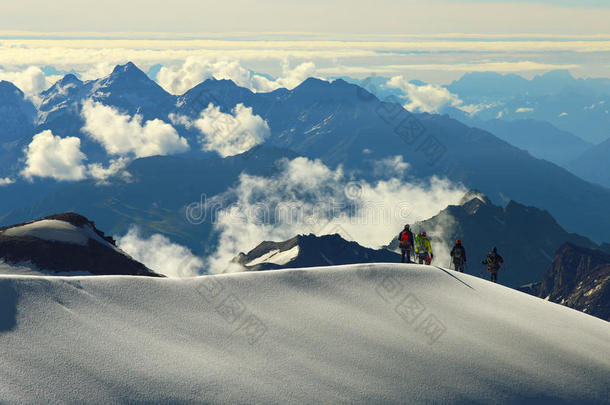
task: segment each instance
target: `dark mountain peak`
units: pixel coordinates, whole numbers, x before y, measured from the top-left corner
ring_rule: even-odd
[[[253,94],[250,89],[237,85],[232,79],[217,79],[213,77],[205,80],[186,92],[182,97],[189,96],[191,97],[200,95],[205,92],[209,92],[215,95],[236,94],[248,93]]]
[[[123,65],[117,65],[115,66],[111,75],[125,74],[132,75],[137,75],[144,74],[145,76],[145,73],[137,67],[134,63],[130,61]]]
[[[41,94],[44,98],[64,95],[66,93],[66,89],[72,87],[80,87],[83,83],[80,79],[73,74],[67,74],[60,79],[56,82],[48,89],[42,92]]]
[[[0,228],[0,259],[10,264],[32,263],[34,271],[62,273],[79,272],[85,272],[98,275],[120,275],[160,276],[142,264],[136,261],[116,247],[114,240],[96,228],[94,222],[76,213],[71,212],[48,216],[38,220]]]
[[[399,262],[399,256],[394,252],[384,249],[377,250],[364,247],[355,242],[351,242],[344,239],[338,234],[317,236],[313,234],[299,235],[282,242],[265,241],[246,254],[241,253],[232,261],[240,264],[249,270],[269,270],[285,268],[311,267],[348,264],[374,262]]]
[[[293,90],[299,89],[303,89],[322,88],[329,86],[331,84],[328,81],[313,77],[310,77],[306,79]]]
[[[566,69],[556,69],[558,70],[553,70],[545,73],[541,75],[537,75],[533,80],[552,80],[567,81],[571,81],[575,80],[571,73]]]
[[[586,248],[570,243],[565,243],[557,251],[550,267],[539,286],[536,294],[540,297],[579,310],[606,320],[610,320],[610,254],[599,250]]]
[[[80,79],[70,72],[69,74],[67,74],[61,79],[57,82],[61,85],[64,86],[69,84],[80,85],[83,83]]]
[[[487,205],[491,203],[490,202],[488,198],[481,192],[475,189],[471,189],[464,195],[460,201],[459,205],[464,205],[474,200],[478,201],[481,204]]]
[[[9,97],[15,97],[22,98],[24,97],[24,93],[16,86],[11,82],[3,80],[0,80],[0,95],[2,98]]]
[[[97,80],[102,86],[106,85],[114,85],[121,88],[132,89],[134,84],[137,83],[141,86],[158,88],[158,89],[162,90],[158,84],[148,77],[148,75],[131,62],[129,62],[123,65],[116,65],[111,74],[105,78]]]
[[[469,257],[480,259],[484,258],[493,246],[497,246],[505,261],[508,270],[501,275],[500,283],[514,287],[530,283],[539,282],[552,261],[554,252],[567,241],[580,245],[595,248],[596,244],[585,237],[570,233],[563,229],[547,211],[512,201],[505,207],[493,204],[483,195],[475,190],[471,190],[462,201],[470,199],[461,205],[450,206],[437,215],[413,225],[415,231],[425,230],[430,233],[434,250],[437,243],[442,242],[446,245],[452,246],[456,239],[462,239]],[[398,246],[397,236],[389,244],[390,249]],[[432,230],[445,230],[438,235]]]

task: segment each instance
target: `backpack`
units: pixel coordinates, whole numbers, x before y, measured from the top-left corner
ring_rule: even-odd
[[[400,246],[409,246],[409,232],[405,231],[402,231],[399,236],[400,244]]]
[[[456,246],[453,253],[453,257],[455,261],[461,261],[463,254],[462,248],[458,246]]]
[[[488,255],[487,260],[488,265],[492,268],[495,269],[499,267],[499,255],[493,252]]]

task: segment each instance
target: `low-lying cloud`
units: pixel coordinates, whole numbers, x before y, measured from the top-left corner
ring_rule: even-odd
[[[19,88],[26,96],[36,102],[40,93],[41,92],[49,88],[55,80],[60,78],[57,76],[46,76],[44,72],[38,67],[34,66],[30,66],[23,70],[7,71],[0,68],[0,80],[9,81]]]
[[[154,234],[149,237],[143,237],[139,229],[134,226],[124,235],[116,238],[117,246],[125,252],[154,271],[165,275],[169,277],[192,277],[204,274],[203,265],[203,260],[197,257],[187,248],[178,244],[172,243],[169,238],[159,234]]]
[[[87,175],[87,170],[84,161],[87,157],[80,151],[80,139],[76,137],[70,137],[62,138],[53,134],[51,130],[45,130],[35,135],[30,143],[25,149],[26,159],[26,166],[21,173],[25,178],[30,180],[34,177],[51,178],[58,180],[67,180],[72,181],[85,179]]]
[[[410,111],[418,111],[432,113],[438,113],[442,108],[449,107],[455,107],[471,115],[475,114],[485,107],[478,105],[465,105],[463,101],[457,95],[450,92],[447,88],[440,86],[431,84],[417,85],[409,82],[402,76],[394,76],[387,82],[387,86],[402,90],[405,96],[410,101],[403,106]]]
[[[196,128],[200,133],[199,141],[203,150],[210,151],[215,151],[223,157],[231,156],[245,152],[265,141],[270,136],[270,128],[266,121],[261,117],[253,113],[253,109],[240,103],[233,108],[230,114],[222,113],[219,107],[210,103],[206,109],[202,111],[199,117],[193,121],[183,116],[175,116],[171,117],[175,123]]]
[[[265,92],[274,90],[281,87],[291,89],[297,86],[305,79],[315,74],[315,64],[311,62],[305,62],[291,69],[287,62],[282,62],[282,75],[274,79],[255,73],[241,65],[238,60],[208,59],[197,57],[188,57],[181,66],[162,66],[157,75],[157,82],[171,94],[182,94],[207,79],[214,78],[219,80],[226,79],[231,80],[241,87],[245,87],[256,92],[261,91]]]
[[[218,250],[208,259],[210,272],[236,271],[241,269],[230,262],[240,251],[248,251],[264,240],[282,241],[299,234],[313,233],[318,235],[337,233],[348,239],[370,247],[379,247],[388,243],[401,230],[403,225],[431,217],[450,204],[457,204],[465,193],[464,187],[436,177],[422,183],[409,183],[396,178],[369,183],[350,179],[341,168],[331,169],[318,160],[299,158],[281,161],[279,174],[269,178],[242,174],[237,185],[228,193],[228,198],[235,202],[231,206],[216,213],[215,230],[219,236]]]
[[[3,177],[5,178],[0,178],[0,187],[9,185],[14,183],[14,180],[9,177]]]
[[[102,144],[108,153],[112,155],[127,155],[137,157],[145,157],[157,155],[166,155],[184,152],[190,149],[187,140],[179,135],[172,125],[161,120],[155,119],[144,122],[141,116],[136,114],[132,117],[127,114],[123,114],[114,108],[91,100],[83,102],[82,115],[85,121],[83,131]]]

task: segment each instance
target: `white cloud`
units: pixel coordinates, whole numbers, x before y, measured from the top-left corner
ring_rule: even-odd
[[[464,105],[463,101],[457,95],[450,92],[447,88],[433,84],[417,85],[409,82],[402,76],[394,76],[387,82],[387,86],[397,88],[403,91],[404,95],[409,99],[409,103],[403,105],[407,110],[433,113],[437,113],[443,108],[448,106],[457,108],[467,113],[472,116],[484,109],[491,107],[493,105],[485,105],[481,104],[475,105]]]
[[[35,135],[30,143],[25,149],[26,157],[26,167],[22,170],[21,174],[25,177],[30,180],[34,177],[46,177],[53,178],[57,180],[80,180],[86,178],[86,168],[83,162],[86,158],[85,154],[80,151],[80,139],[76,137],[70,137],[62,138],[58,136],[54,136],[50,130],[46,130]]]
[[[394,76],[388,81],[387,86],[397,88],[403,91],[405,95],[410,101],[408,104],[405,104],[405,108],[411,111],[438,112],[442,107],[449,106],[458,106],[463,103],[457,96],[444,87],[428,84],[419,86],[408,82],[403,76]]]
[[[128,172],[124,170],[131,160],[126,157],[120,157],[115,159],[111,159],[108,166],[104,167],[101,163],[93,163],[88,165],[88,175],[93,178],[99,181],[100,184],[105,184],[108,178],[120,174],[124,180],[128,180],[131,176]]]
[[[204,273],[203,266],[203,261],[197,257],[187,248],[181,245],[173,243],[166,237],[159,234],[155,234],[147,238],[142,237],[138,228],[134,226],[124,236],[116,237],[117,245],[122,250],[154,271],[165,275],[169,277],[190,277],[197,276]]]
[[[219,107],[210,103],[206,109],[202,111],[198,119],[191,121],[183,116],[171,116],[173,122],[196,128],[203,134],[199,139],[203,150],[218,152],[223,157],[230,156],[245,152],[264,141],[271,134],[267,122],[257,115],[253,114],[252,108],[245,106],[241,103],[237,104],[228,115],[222,112]]]
[[[4,177],[6,178],[0,178],[0,187],[12,184],[14,183],[14,180],[8,177]]]
[[[403,177],[406,171],[410,167],[409,163],[404,162],[402,156],[398,155],[393,157],[389,157],[375,162],[374,167],[374,174],[379,177],[383,177],[387,178],[396,177],[400,178]]]
[[[25,95],[32,98],[35,102],[39,93],[49,88],[55,80],[59,78],[58,76],[46,76],[40,68],[35,66],[30,66],[23,70],[13,71],[8,71],[0,69],[0,80],[3,80],[11,82],[21,90],[23,91]]]
[[[83,131],[102,144],[108,153],[114,155],[132,155],[136,157],[144,157],[156,155],[165,155],[184,152],[190,148],[185,138],[180,137],[172,125],[158,119],[143,122],[140,115],[131,116],[118,112],[115,108],[88,100],[83,103],[82,115],[85,120]]]
[[[407,222],[411,223],[433,216],[449,204],[457,204],[466,191],[462,186],[452,184],[447,180],[435,178],[423,183],[407,183],[395,178],[371,184],[364,182],[354,182],[347,178],[341,169],[330,169],[320,161],[303,158],[281,161],[281,171],[272,179],[242,174],[238,184],[228,195],[236,203],[216,214],[215,229],[220,234],[218,250],[209,258],[210,272],[218,272],[239,270],[238,266],[228,263],[241,251],[248,251],[264,240],[285,240],[299,234],[313,233],[317,234],[340,233],[344,238],[354,240],[366,246],[378,247],[389,242]]]
[[[113,70],[116,64],[110,63],[106,61],[102,61],[104,62],[99,62],[78,71],[81,80],[85,81],[88,80],[93,80],[108,76]]]
[[[182,94],[202,82],[211,78],[231,80],[241,87],[246,87],[253,91],[271,91],[281,87],[292,89],[298,85],[307,78],[315,74],[315,65],[311,62],[303,63],[291,69],[287,62],[282,63],[282,76],[274,80],[254,73],[241,65],[238,60],[216,59],[209,59],[198,57],[188,57],[181,66],[163,66],[157,76],[157,82],[169,92],[175,94]]]
[[[516,113],[529,113],[534,111],[534,109],[529,107],[520,107],[515,110]]]
[[[292,89],[297,86],[309,77],[314,77],[316,70],[315,64],[312,62],[303,63],[297,66],[293,69],[290,68],[288,63],[284,62],[282,65],[282,76],[274,80],[270,80],[260,75],[255,75],[252,80],[253,84],[252,89],[256,91],[271,91],[280,88]]]
[[[177,94],[182,94],[200,83],[211,78],[232,80],[237,84],[244,87],[251,87],[252,74],[235,60],[234,61],[222,60],[209,60],[193,57],[188,57],[181,66],[175,67],[171,67],[162,66],[157,76],[157,82],[170,93]]]

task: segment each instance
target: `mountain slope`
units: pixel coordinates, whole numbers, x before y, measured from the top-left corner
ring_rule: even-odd
[[[14,171],[14,167],[23,147],[27,144],[24,139],[29,135],[35,126],[36,114],[36,108],[29,100],[25,98],[24,93],[11,83],[6,81],[0,81],[0,178],[10,174]]]
[[[311,235],[300,235],[283,242],[275,242],[267,241],[263,242],[246,254],[241,253],[234,261],[250,270],[267,270],[283,268],[297,268],[364,263],[378,263],[382,262],[395,263],[400,261],[400,256],[392,251],[383,249],[377,250],[366,248],[354,242],[348,242],[337,234],[320,236]]]
[[[601,251],[583,248],[567,242],[557,252],[553,262],[536,291],[539,297],[562,304],[567,306],[601,318],[610,321],[610,255]]]
[[[408,265],[362,265],[302,270],[285,270],[205,277],[186,280],[116,277],[67,279],[0,277],[0,345],[11,349],[0,351],[0,362],[11,367],[0,367],[0,395],[5,403],[173,403],[235,404],[240,403],[317,403],[356,404],[386,403],[609,404],[607,381],[610,377],[609,323],[565,307],[472,277],[431,267]]]
[[[548,210],[566,229],[590,236],[600,241],[610,239],[610,214],[602,207],[610,205],[610,190],[584,181],[566,170],[546,161],[540,160],[482,130],[469,127],[447,116],[424,114],[409,114],[399,105],[380,101],[374,96],[358,86],[339,80],[330,83],[311,78],[290,91],[283,89],[268,93],[245,92],[229,81],[207,81],[196,87],[200,98],[185,101],[179,108],[188,115],[197,99],[216,100],[224,111],[229,111],[242,96],[255,113],[267,120],[271,129],[269,144],[293,150],[304,156],[321,159],[329,166],[341,165],[367,179],[373,176],[375,163],[382,159],[399,155],[410,164],[409,175],[416,179],[438,175],[462,182],[469,188],[479,189],[495,201],[507,202],[511,199]],[[430,153],[429,142],[438,141],[438,147]]]
[[[470,192],[465,198],[462,205],[450,206],[437,215],[415,225],[414,229],[427,231],[432,237],[433,250],[440,243],[450,247],[454,244],[456,239],[463,239],[470,265],[466,271],[478,275],[482,269],[481,262],[495,245],[504,259],[506,271],[500,271],[499,282],[505,285],[516,287],[541,280],[552,260],[554,252],[567,241],[592,248],[598,247],[595,243],[584,237],[566,232],[548,212],[511,201],[504,208],[494,205],[483,196]],[[393,240],[389,247],[395,248],[398,240]],[[443,266],[449,258],[441,258]]]
[[[497,119],[498,120],[480,121],[472,122],[472,125],[488,131],[503,140],[519,148],[526,150],[534,157],[552,162],[563,167],[569,162],[578,157],[593,145],[568,132],[560,130],[553,125],[547,122],[528,119],[509,121]]]
[[[159,276],[117,248],[113,239],[106,236],[96,228],[94,223],[82,216],[74,213],[66,213],[46,217],[37,221],[0,228],[0,259],[4,264],[0,270],[10,273],[23,267],[30,268],[29,273],[41,272],[45,274],[60,273],[66,275],[73,273],[83,273],[99,275],[126,275]]]
[[[610,137],[609,139],[584,151],[583,153],[568,164],[568,168],[578,175],[587,180],[601,185],[610,188]]]

